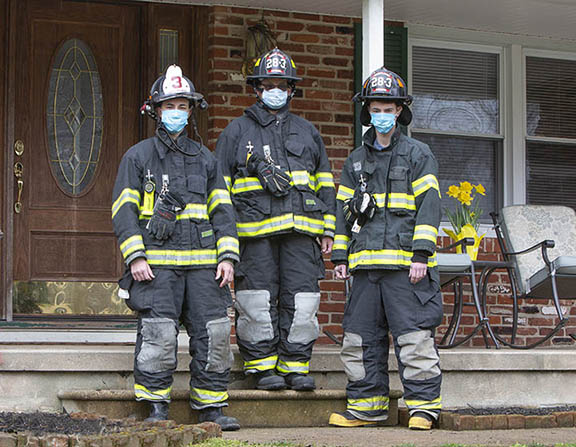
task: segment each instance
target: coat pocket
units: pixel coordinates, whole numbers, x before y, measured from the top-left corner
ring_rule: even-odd
[[[215,241],[215,236],[212,225],[209,223],[203,223],[196,226],[198,236],[199,244],[201,248],[214,248],[216,244]]]

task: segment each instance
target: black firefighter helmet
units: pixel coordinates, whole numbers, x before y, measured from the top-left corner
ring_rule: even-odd
[[[371,118],[368,109],[369,104],[371,100],[388,102],[392,101],[402,106],[402,111],[399,116],[397,121],[403,125],[409,125],[412,120],[412,113],[409,107],[412,102],[412,98],[407,92],[406,84],[400,76],[384,67],[381,67],[373,72],[366,80],[363,84],[361,92],[356,94],[352,100],[363,103],[360,115],[360,121],[365,126],[371,126]]]
[[[142,108],[142,113],[146,113],[156,119],[155,108],[160,106],[161,102],[176,98],[184,98],[190,101],[191,106],[202,109],[206,109],[208,105],[202,94],[196,92],[194,85],[191,80],[183,75],[180,67],[176,65],[172,65],[167,68],[166,73],[159,77],[153,84],[151,88],[149,97],[146,101]]]
[[[256,86],[259,80],[269,78],[277,78],[286,79],[293,84],[298,81],[303,80],[296,75],[296,66],[291,57],[277,48],[272,50],[259,57],[254,66],[253,74],[246,77],[246,80],[249,85]]]

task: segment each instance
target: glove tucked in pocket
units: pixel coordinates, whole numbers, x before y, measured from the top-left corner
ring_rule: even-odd
[[[291,179],[289,174],[274,164],[264,160],[257,154],[252,154],[248,159],[247,164],[247,168],[250,173],[257,176],[264,188],[277,197],[281,197],[286,195],[291,187]]]
[[[175,229],[177,217],[177,212],[185,208],[185,203],[179,194],[174,192],[167,192],[157,200],[152,217],[146,227],[150,234],[158,240],[166,240],[171,236]]]

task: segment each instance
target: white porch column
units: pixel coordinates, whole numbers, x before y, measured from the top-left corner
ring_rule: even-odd
[[[363,0],[362,21],[363,43],[362,53],[363,57],[362,78],[364,80],[369,76],[371,72],[384,65],[384,0]]]

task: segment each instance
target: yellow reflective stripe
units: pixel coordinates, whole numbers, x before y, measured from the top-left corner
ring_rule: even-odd
[[[208,213],[211,214],[214,209],[220,204],[232,204],[229,192],[227,190],[219,189],[214,189],[210,194],[207,201],[208,203]]]
[[[160,390],[156,390],[152,391],[141,385],[135,383],[134,388],[137,401],[142,399],[149,400],[169,400],[172,387],[166,389]]]
[[[232,184],[231,181],[231,177],[229,176],[223,176],[227,189],[230,192]]]
[[[187,204],[185,209],[177,215],[177,220],[188,219],[208,219],[207,207],[206,204]]]
[[[214,249],[207,249],[203,250],[146,250],[147,259],[149,264],[158,265],[208,265],[215,264],[217,260],[217,251]]]
[[[138,190],[128,188],[124,188],[121,193],[117,199],[112,206],[112,218],[114,218],[117,213],[124,204],[129,203],[134,203],[138,208],[140,203],[140,194]]]
[[[331,230],[335,230],[336,226],[336,217],[333,215],[329,214],[325,214],[323,215],[324,221],[324,225],[325,229]]]
[[[347,250],[348,248],[349,243],[350,239],[347,235],[340,235],[336,234],[333,246],[333,250]]]
[[[315,190],[315,183],[313,177],[308,173],[310,172],[303,170],[305,171],[292,171],[291,174],[292,180],[294,185],[307,185],[311,190]]]
[[[217,249],[218,255],[228,251],[234,253],[239,254],[239,243],[237,239],[233,237],[226,236],[218,239],[217,244]]]
[[[191,399],[201,403],[208,404],[219,403],[224,401],[228,399],[228,395],[227,391],[214,391],[197,388],[191,388],[190,395]]]
[[[309,361],[303,362],[292,362],[286,361],[279,359],[276,368],[277,370],[283,373],[292,373],[309,374]]]
[[[442,395],[436,399],[430,401],[416,400],[405,400],[406,405],[411,409],[416,409],[414,408],[433,410],[442,408]]]
[[[375,396],[370,398],[350,399],[352,398],[347,399],[347,409],[350,409],[360,411],[369,411],[388,410],[389,406],[389,397],[385,396]]]
[[[413,239],[414,240],[422,239],[432,241],[430,242],[436,243],[438,233],[438,229],[436,227],[429,225],[416,225],[415,228]]]
[[[318,172],[315,176],[315,191],[317,191],[323,187],[331,188],[335,188],[334,180],[332,174],[328,172]]]
[[[363,250],[349,255],[349,263],[351,269],[359,266],[388,265],[395,265],[410,266],[412,262],[411,259],[414,254],[410,251],[385,249],[383,250]],[[435,267],[437,264],[436,254],[428,258],[428,267]]]
[[[401,208],[411,210],[416,210],[415,200],[414,196],[409,194],[403,193],[390,193],[388,204],[388,208]],[[386,202],[386,193],[378,193],[373,195],[375,200],[378,207],[383,208]]]
[[[337,197],[338,200],[342,200],[343,201],[352,198],[354,195],[354,189],[349,188],[341,184],[339,187]]]
[[[268,234],[277,231],[293,228],[294,226],[294,215],[290,213],[272,218],[253,222],[237,223],[238,236],[243,237],[258,236]]]
[[[412,187],[414,192],[414,196],[416,197],[421,194],[432,188],[436,189],[440,195],[439,185],[437,178],[432,174],[428,174],[412,182]]]
[[[299,230],[306,231],[316,234],[322,234],[324,230],[324,221],[322,220],[314,219],[303,216],[295,215],[294,218],[294,227]]]
[[[275,369],[278,359],[278,355],[273,355],[275,356],[270,356],[262,359],[258,359],[249,361],[244,361],[244,370],[251,370],[262,371],[271,370]]]
[[[142,235],[136,235],[128,238],[122,243],[120,244],[120,248],[122,253],[125,258],[130,254],[136,251],[140,250],[144,251],[145,249],[143,242]]]
[[[257,177],[245,177],[243,178],[236,179],[231,189],[232,193],[236,194],[244,192],[259,190],[264,190],[260,182]]]

